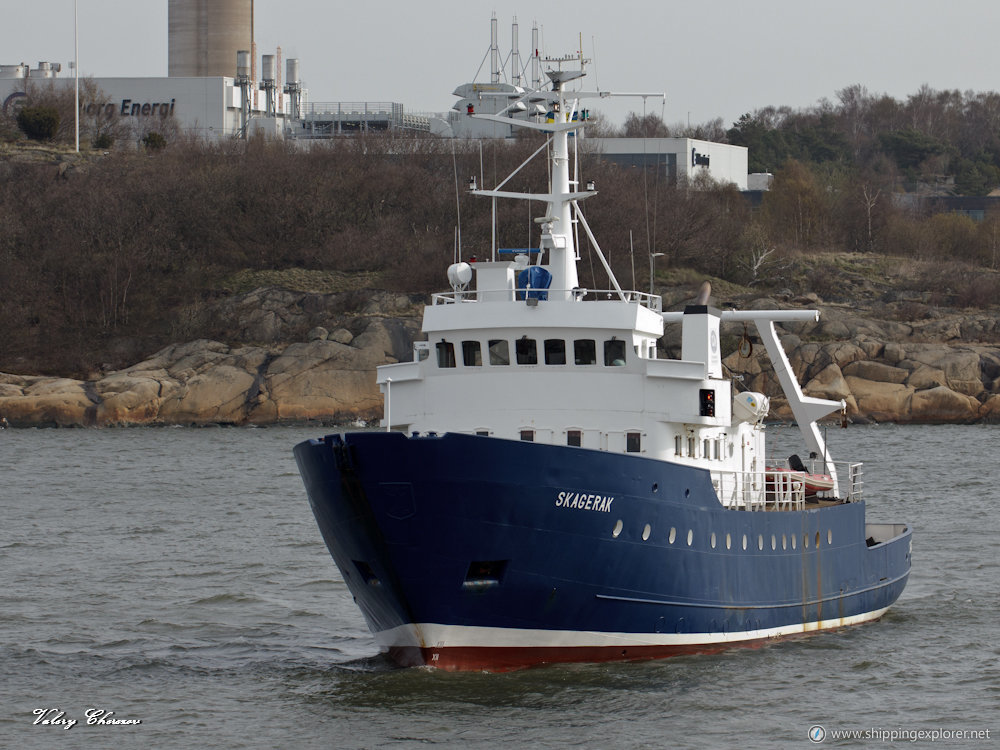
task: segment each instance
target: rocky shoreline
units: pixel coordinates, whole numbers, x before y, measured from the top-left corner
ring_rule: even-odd
[[[312,420],[332,423],[379,419],[383,401],[375,382],[376,366],[410,359],[413,340],[419,336],[421,298],[379,292],[319,294],[265,288],[227,299],[199,315],[209,315],[222,338],[235,344],[203,339],[168,346],[141,363],[84,379],[0,374],[0,416],[13,426],[260,425]],[[1000,422],[1000,314],[936,311],[915,322],[869,318],[850,307],[824,304],[813,295],[792,300],[757,299],[740,307],[820,308],[822,315],[819,323],[786,323],[778,327],[788,357],[806,395],[846,401],[848,419],[855,422],[940,423]],[[736,345],[743,331],[724,331],[724,339],[734,351],[723,360],[729,371],[742,376],[745,388],[772,395],[771,419],[792,421],[769,362],[751,326],[749,351]],[[668,326],[660,356],[680,356],[680,326]]]

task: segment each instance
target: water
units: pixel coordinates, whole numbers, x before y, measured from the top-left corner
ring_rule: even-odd
[[[6,430],[0,439],[0,747],[339,748],[496,747],[503,743],[542,748],[809,747],[807,729],[816,723],[833,730],[989,730],[994,742],[1000,730],[1000,630],[997,626],[1000,533],[998,427],[985,426],[898,427],[884,426],[829,430],[833,454],[839,459],[865,458],[870,521],[907,521],[914,529],[914,567],[907,590],[882,622],[755,649],[637,664],[552,666],[503,675],[459,674],[395,669],[381,657],[320,539],[290,452],[293,443],[319,434],[316,428],[225,429]],[[80,723],[70,729],[32,723],[41,709],[56,709]],[[85,725],[87,709],[114,711],[112,718],[141,720],[133,725]],[[792,429],[771,429],[780,457],[794,450]],[[939,739],[937,746],[976,747],[988,742]],[[828,737],[826,746],[858,745]]]

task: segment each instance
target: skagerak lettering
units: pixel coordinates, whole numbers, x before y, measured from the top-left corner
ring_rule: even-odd
[[[559,507],[591,511],[604,512],[609,513],[614,496],[602,496],[597,494],[577,493],[569,491],[562,491],[558,493],[555,504]]]

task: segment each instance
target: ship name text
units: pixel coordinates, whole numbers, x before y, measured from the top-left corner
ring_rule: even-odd
[[[584,510],[589,510],[609,513],[614,497],[594,494],[578,493],[566,491],[558,492],[556,500],[556,507],[570,508]]]

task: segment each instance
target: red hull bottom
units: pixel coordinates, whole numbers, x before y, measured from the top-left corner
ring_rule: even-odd
[[[653,660],[683,655],[703,655],[714,654],[734,648],[758,648],[775,641],[801,637],[806,634],[797,634],[723,643],[619,647],[612,646],[598,647],[453,647],[446,648],[392,647],[388,650],[389,657],[401,667],[425,666],[454,672],[472,671],[505,672],[555,663],[593,663]]]

